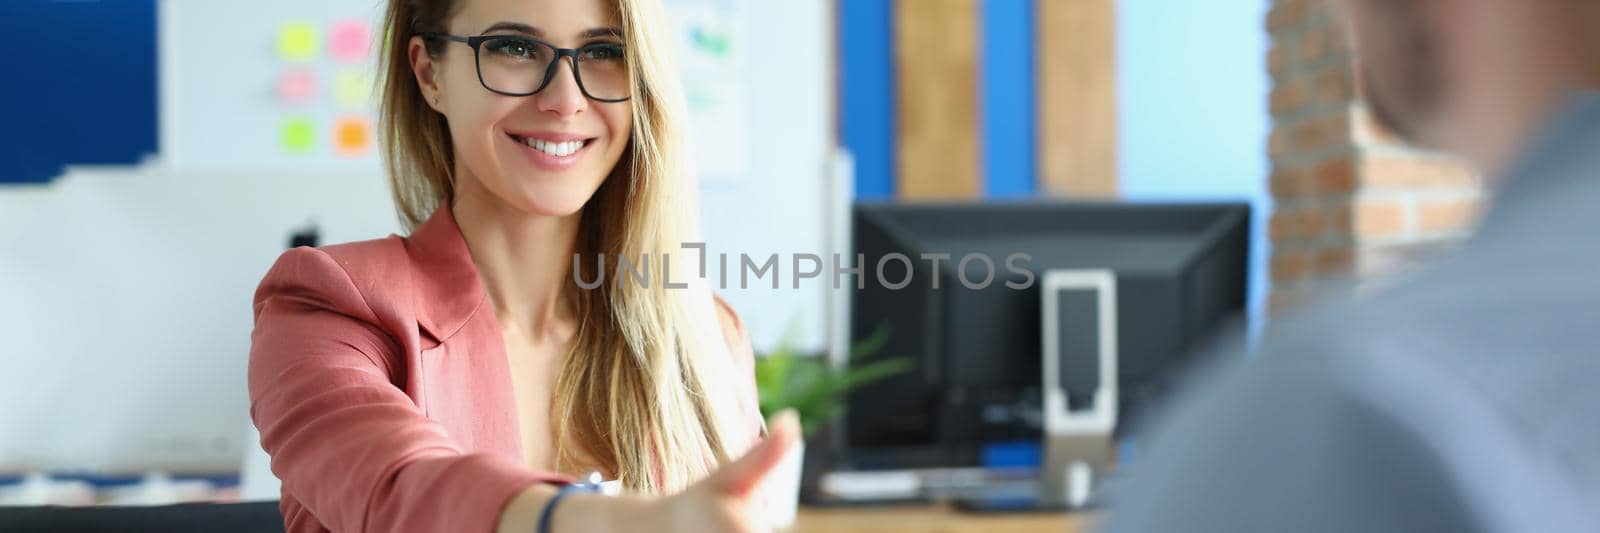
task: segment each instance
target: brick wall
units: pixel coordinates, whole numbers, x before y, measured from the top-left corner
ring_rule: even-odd
[[[1266,60],[1274,85],[1268,102],[1273,124],[1267,147],[1272,162],[1270,189],[1277,207],[1270,221],[1272,308],[1302,302],[1319,289],[1350,286],[1330,281],[1368,281],[1393,272],[1463,238],[1471,231],[1484,197],[1480,179],[1446,156],[1407,147],[1373,122],[1355,81],[1357,69],[1341,16],[1329,0],[1273,0],[1266,24],[1272,43]]]

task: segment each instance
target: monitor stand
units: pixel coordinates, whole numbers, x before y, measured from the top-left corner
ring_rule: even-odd
[[[1033,498],[971,498],[955,501],[956,508],[976,512],[1064,511],[1094,507],[1099,480],[1107,474],[1113,462],[1113,434],[1117,417],[1116,277],[1110,270],[1047,270],[1042,277],[1042,326],[1044,453],[1037,492]],[[1091,406],[1075,411],[1069,407],[1067,381],[1070,367],[1082,369],[1086,360],[1096,362]]]

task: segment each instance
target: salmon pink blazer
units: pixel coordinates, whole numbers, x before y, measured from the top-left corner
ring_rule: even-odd
[[[288,532],[492,531],[510,498],[533,483],[569,481],[564,475],[526,467],[501,330],[451,210],[444,206],[409,236],[286,251],[271,268],[254,294],[254,326],[248,369],[250,412],[275,475],[282,481],[280,508]],[[736,314],[718,298],[721,326],[737,371],[738,419],[748,425],[736,429],[754,441],[761,431],[750,344]]]

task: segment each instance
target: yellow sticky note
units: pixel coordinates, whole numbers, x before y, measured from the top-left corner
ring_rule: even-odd
[[[318,53],[319,44],[318,33],[315,27],[311,23],[296,22],[283,24],[278,34],[278,50],[282,59],[290,61],[306,61],[314,59]]]
[[[360,70],[349,69],[338,72],[335,76],[333,85],[334,97],[339,105],[345,107],[363,107],[368,104],[372,90],[370,83],[370,77],[364,72]]]

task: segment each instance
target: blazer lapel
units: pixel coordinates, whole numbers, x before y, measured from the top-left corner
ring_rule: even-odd
[[[406,240],[406,247],[416,268],[414,278],[417,282],[414,306],[418,310],[417,319],[423,331],[440,344],[456,333],[482,306],[488,297],[449,205],[439,207],[430,218],[415,229]]]

